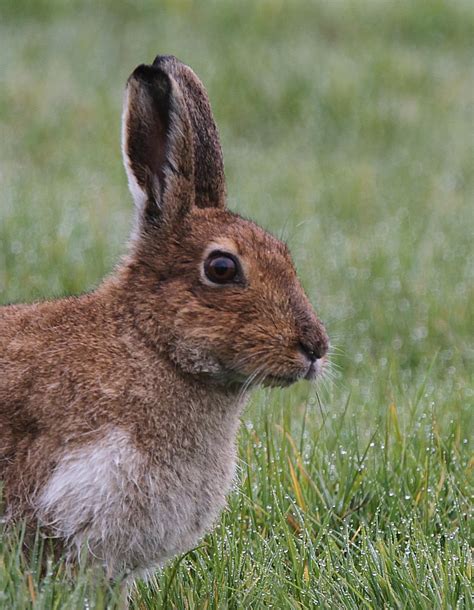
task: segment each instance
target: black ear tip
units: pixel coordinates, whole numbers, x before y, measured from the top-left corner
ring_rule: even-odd
[[[179,61],[175,56],[171,55],[157,55],[154,60],[152,65],[154,66],[152,67],[160,68],[166,71],[166,67],[171,64],[175,64],[180,62]]]

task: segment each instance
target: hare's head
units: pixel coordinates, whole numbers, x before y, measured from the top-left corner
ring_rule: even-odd
[[[224,173],[221,146],[205,89],[191,69],[172,57],[158,57],[152,66],[139,66],[129,78],[124,110],[123,151],[130,188],[138,209],[128,273],[133,280],[132,300],[137,323],[144,334],[162,348],[177,366],[187,373],[209,376],[221,383],[263,382],[276,385],[287,385],[302,378],[314,379],[320,371],[328,348],[328,338],[299,282],[287,246],[250,221],[226,209]]]

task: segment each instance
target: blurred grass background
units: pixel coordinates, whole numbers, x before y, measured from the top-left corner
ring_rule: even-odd
[[[474,46],[474,4],[467,0],[368,0],[231,2],[151,1],[1,0],[0,15],[0,302],[9,303],[82,292],[98,284],[124,251],[133,211],[120,158],[121,97],[126,79],[137,63],[150,62],[156,54],[174,54],[193,67],[208,89],[222,137],[231,207],[288,240],[303,281],[336,345],[334,382],[318,393],[303,385],[285,391],[257,392],[247,413],[241,437],[241,481],[217,530],[199,550],[172,565],[137,594],[137,607],[221,608],[400,607],[472,607],[469,518],[472,507],[473,344]],[[93,585],[88,576],[71,583],[58,567],[43,581],[32,567],[29,578],[12,542],[2,538],[1,590],[6,607],[93,607],[105,605],[103,587]]]

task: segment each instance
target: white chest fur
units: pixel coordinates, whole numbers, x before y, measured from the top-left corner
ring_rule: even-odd
[[[192,548],[211,525],[225,504],[225,496],[232,482],[235,465],[234,442],[228,442],[226,447],[209,448],[194,460],[192,456],[186,459],[158,466],[134,446],[127,432],[116,428],[107,431],[99,441],[72,450],[61,458],[53,473],[37,497],[39,523],[52,527],[56,535],[67,540],[72,555],[78,553],[86,546],[106,568],[110,576],[125,572],[150,570],[176,554]]]

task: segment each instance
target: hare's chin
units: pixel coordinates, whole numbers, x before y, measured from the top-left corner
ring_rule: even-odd
[[[304,375],[304,379],[310,381],[314,381],[320,376],[322,368],[322,366],[321,362],[317,360],[316,362],[311,363],[307,370],[306,374]]]

